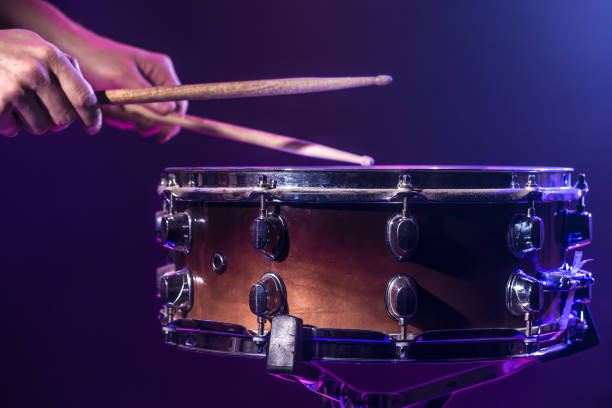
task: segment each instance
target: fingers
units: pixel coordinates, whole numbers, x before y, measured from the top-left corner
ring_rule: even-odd
[[[146,58],[142,58],[138,59],[139,68],[142,73],[153,86],[169,86],[180,85],[180,81],[176,73],[171,59],[167,55],[159,54],[148,54]],[[157,137],[158,142],[165,143],[176,135],[180,131],[180,127],[165,125],[161,127]],[[165,114],[175,111],[175,112],[186,113],[188,106],[188,101],[178,101],[172,109],[164,112],[158,111],[158,113]]]
[[[50,82],[50,83],[38,90],[38,96],[45,108],[51,120],[51,130],[56,131],[62,130],[69,126],[76,118],[76,113],[70,102],[64,93],[55,82]]]
[[[160,73],[165,70],[165,65],[161,66],[159,65],[164,63],[161,59],[157,59],[157,54],[151,54],[154,56],[148,58],[136,60],[139,75],[135,80],[137,83],[136,87],[146,88],[152,86],[168,86],[178,84],[173,82],[170,73],[164,74]],[[177,110],[177,103],[170,101],[168,102],[161,102],[146,104],[143,105],[157,113],[164,115]]]
[[[160,130],[156,137],[158,142],[162,144],[167,142],[170,140],[180,132],[181,128],[178,126],[162,125],[164,126],[161,126]]]
[[[118,128],[134,130],[138,131],[141,135],[146,137],[154,135],[159,143],[165,143],[177,134],[180,130],[180,126],[165,125],[161,125],[155,122],[145,118],[135,113],[126,111],[122,106],[109,106],[103,108],[104,121],[109,124]]]
[[[0,135],[10,137],[14,137],[17,135],[19,130],[17,122],[13,113],[9,110],[10,111],[3,113],[5,114],[0,115]]]
[[[64,94],[76,113],[76,115],[87,132],[91,134],[97,133],[100,129],[102,125],[102,114],[93,90],[87,81],[83,77],[81,73],[78,69],[78,64],[73,64],[67,56],[59,51],[46,56],[47,61],[52,73],[56,78]],[[58,114],[61,115],[65,114],[63,107]],[[49,97],[50,93],[48,91],[45,97]]]
[[[143,75],[151,84],[159,86],[168,86],[179,85],[180,82],[174,68],[172,61],[169,56],[163,54],[149,53],[145,56],[137,59],[138,66]]]
[[[101,127],[101,111],[97,105],[97,100],[90,85],[83,77],[75,59],[67,55],[35,33],[25,30],[0,30],[0,134],[13,135],[20,126],[32,133],[39,134],[51,130],[65,129],[77,116],[89,133],[96,133]]]
[[[175,71],[172,61],[169,56],[162,54],[151,53],[144,57],[137,59],[138,67],[144,78],[153,86],[173,86],[180,85],[181,83]],[[188,105],[188,101],[177,101],[172,109],[164,112],[159,112],[157,113],[166,114],[175,111],[182,113],[186,112]]]
[[[16,99],[13,105],[14,107],[14,112],[23,126],[28,132],[39,135],[44,133],[52,127],[52,122],[46,110],[42,108],[35,94],[31,92],[25,92],[22,96]]]
[[[147,137],[158,133],[161,128],[158,124],[148,119],[142,117],[136,114],[125,111],[122,106],[108,106],[103,108],[104,121],[116,127],[123,129],[131,129],[136,131],[143,136]]]

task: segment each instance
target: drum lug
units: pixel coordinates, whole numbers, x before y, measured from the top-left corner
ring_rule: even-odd
[[[249,305],[251,312],[257,316],[258,328],[257,336],[253,339],[262,347],[265,342],[265,322],[279,315],[285,315],[289,313],[289,308],[287,302],[287,294],[285,284],[280,276],[272,272],[267,272],[258,281],[251,286],[249,293]]]
[[[562,218],[562,245],[565,250],[571,250],[590,244],[592,239],[592,217],[591,213],[584,211],[580,212],[576,211],[564,211],[560,214]]]
[[[286,247],[287,235],[287,230],[284,218],[279,214],[267,211],[268,203],[263,192],[260,196],[260,213],[258,217],[254,219],[250,226],[250,238],[253,248],[262,253],[268,260],[278,260],[282,255]]]
[[[386,227],[386,243],[392,255],[399,261],[405,261],[409,259],[417,248],[419,240],[419,227],[415,218],[410,214],[408,206],[408,197],[404,194],[402,212],[393,216],[388,219]]]
[[[520,258],[530,253],[535,252],[540,250],[544,241],[544,224],[541,218],[535,216],[535,207],[534,202],[532,199],[526,214],[520,213],[515,215],[510,222],[507,234],[507,245],[510,251],[515,257]]]
[[[164,247],[187,254],[191,251],[194,219],[189,210],[173,214],[160,211],[156,213],[156,230],[157,239]]]
[[[163,305],[167,306],[169,313],[171,309],[178,309],[184,312],[190,311],[193,305],[194,297],[193,293],[194,289],[193,278],[192,274],[189,268],[186,267],[178,271],[167,272],[161,275],[159,279],[159,296]]]
[[[541,281],[524,273],[524,272],[518,269],[512,273],[507,282],[506,289],[506,303],[508,311],[514,315],[520,316],[521,315],[535,313],[539,311],[543,302],[543,286]]]
[[[400,325],[400,333],[399,338],[396,344],[397,355],[399,359],[407,359],[409,341],[407,329],[408,319],[416,313],[418,304],[417,285],[413,278],[403,274],[399,274],[390,279],[387,285],[385,296],[385,305],[388,316],[394,320],[398,321]]]
[[[584,174],[580,174],[577,182],[575,188],[581,192],[581,195],[576,210],[572,211],[565,210],[557,214],[561,219],[561,244],[566,251],[581,247],[591,243],[592,237],[592,217],[591,213],[586,211],[585,199],[588,192],[588,185]]]

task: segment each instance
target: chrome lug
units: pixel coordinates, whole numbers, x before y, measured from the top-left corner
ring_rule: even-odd
[[[567,211],[562,214],[563,220],[561,243],[566,250],[570,250],[578,248],[591,243],[592,237],[592,217],[591,213],[584,211],[580,213],[576,211]]]
[[[178,271],[167,272],[160,277],[159,284],[159,295],[161,300],[164,305],[170,308],[180,309],[184,311],[189,311],[192,307],[194,298],[193,293],[193,278],[190,269],[186,267]]]
[[[160,221],[160,241],[164,247],[187,254],[190,252],[192,243],[193,225],[193,218],[189,211],[179,213],[162,215]]]
[[[274,273],[270,272],[263,275],[256,283],[251,286],[249,293],[249,305],[251,312],[257,316],[261,316],[270,318],[278,314],[287,314],[288,310],[285,285],[280,276]]]
[[[282,216],[273,212],[270,212],[266,209],[268,204],[263,193],[260,197],[260,205],[259,216],[252,221],[249,232],[251,243],[254,249],[262,253],[268,260],[276,260],[284,253],[287,234],[286,224]]]
[[[416,283],[413,278],[406,275],[397,275],[388,282],[386,291],[385,304],[387,313],[392,319],[397,320],[404,318],[410,318],[416,313],[418,304],[417,287]]]
[[[513,272],[508,280],[506,288],[506,303],[508,311],[516,316],[521,315],[535,313],[539,311],[543,302],[543,285],[539,280],[526,274],[519,269]]]
[[[526,214],[516,214],[511,221],[507,233],[507,244],[510,251],[515,257],[519,258],[533,252],[539,251],[543,245],[544,239],[544,223],[540,218],[529,212]]]
[[[397,214],[388,220],[386,230],[386,240],[388,247],[392,254],[397,260],[402,261],[409,259],[418,246],[419,236],[419,228],[416,220],[412,217],[406,217],[400,214]]]

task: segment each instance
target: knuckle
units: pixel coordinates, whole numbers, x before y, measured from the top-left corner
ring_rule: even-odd
[[[169,67],[170,66],[172,66],[172,60],[170,56],[163,54],[162,55],[160,59],[161,63]]]
[[[95,95],[92,90],[87,87],[83,86],[77,92],[76,102],[76,106],[87,110],[92,110],[97,108],[97,99]]]
[[[37,40],[42,40],[42,36],[41,38],[40,35],[33,31],[25,29],[14,29],[15,32],[19,34],[24,38],[29,38]]]
[[[38,45],[36,51],[36,55],[42,60],[47,62],[52,60],[58,57],[60,53],[56,47],[49,43],[43,43],[45,44]]]
[[[21,79],[22,83],[32,89],[37,89],[49,83],[50,79],[47,72],[44,71],[42,66],[35,61],[31,61],[23,67],[21,74]]]
[[[172,61],[169,55],[161,53],[155,53],[154,55],[154,59],[158,62],[165,65],[171,65],[172,63]]]
[[[2,88],[2,99],[5,104],[14,103],[12,104],[19,103],[25,96],[25,90],[20,86],[16,83],[13,83]]]

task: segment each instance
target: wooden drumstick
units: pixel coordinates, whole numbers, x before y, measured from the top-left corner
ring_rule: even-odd
[[[358,164],[371,167],[374,163],[374,158],[367,156],[362,156],[329,147],[290,137],[239,126],[194,116],[176,113],[160,115],[140,105],[125,105],[124,107],[127,111],[135,113],[145,118],[164,124],[177,125],[190,130],[212,136],[256,145],[293,154],[310,157]]]
[[[97,91],[96,94],[99,104],[116,104],[139,103],[184,100],[199,100],[222,99],[311,93],[375,85],[388,85],[392,80],[391,76],[384,75],[365,77],[309,78],[294,78],[262,80],[209,83],[173,86],[155,87],[136,89],[120,89]]]

